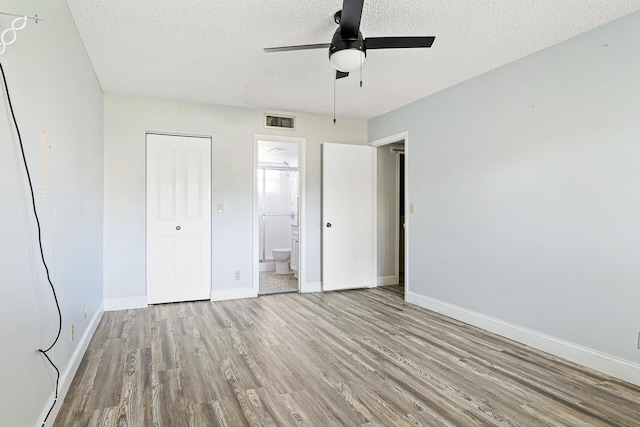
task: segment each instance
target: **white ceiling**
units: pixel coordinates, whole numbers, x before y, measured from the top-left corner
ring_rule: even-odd
[[[66,0],[105,92],[255,108],[271,112],[287,111],[333,115],[334,72],[325,49],[264,54],[263,47],[330,42],[336,27],[332,16],[343,4],[339,0]],[[337,117],[369,119],[382,114],[628,14],[640,10],[640,0],[366,0],[360,29],[365,37],[401,35],[436,35],[432,49],[374,50],[369,52],[363,68],[364,88],[359,88],[359,72],[337,82]]]

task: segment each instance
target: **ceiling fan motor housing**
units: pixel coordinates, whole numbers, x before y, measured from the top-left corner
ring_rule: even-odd
[[[348,51],[355,51],[363,53],[354,57],[364,59],[366,56],[366,48],[363,37],[361,32],[358,32],[358,38],[343,38],[340,27],[339,26],[332,38],[331,44],[329,50],[329,57],[334,66],[341,71],[347,72],[356,69],[361,65],[359,62],[347,67],[341,67],[336,65],[336,58],[331,59],[333,55],[339,52],[347,50]]]

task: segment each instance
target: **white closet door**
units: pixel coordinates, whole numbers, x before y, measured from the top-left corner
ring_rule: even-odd
[[[211,138],[205,138],[147,134],[147,298],[149,304],[209,299],[211,287]]]

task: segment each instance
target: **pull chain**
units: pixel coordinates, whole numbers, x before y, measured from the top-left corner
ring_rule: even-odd
[[[334,76],[333,83],[334,88],[333,95],[333,125],[336,125],[336,80],[337,80],[336,76]]]

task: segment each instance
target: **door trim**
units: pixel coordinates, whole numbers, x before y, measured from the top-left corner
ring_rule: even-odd
[[[369,142],[369,145],[376,148],[392,144],[397,142],[404,141],[404,149],[405,159],[404,167],[405,201],[404,199],[405,225],[404,257],[405,265],[404,273],[405,295],[405,299],[410,290],[409,276],[410,266],[409,248],[410,234],[410,225],[411,213],[409,209],[410,203],[410,188],[409,184],[410,170],[410,161],[409,152],[410,148],[408,131],[404,131],[375,140]],[[396,274],[399,276],[398,253],[396,253]],[[399,227],[399,215],[397,215],[398,226],[396,228],[396,239],[399,239],[398,231]],[[398,189],[396,193],[397,200],[399,200]],[[377,175],[377,162],[376,164],[376,177]],[[399,167],[395,170],[399,171]]]
[[[305,280],[306,252],[305,248],[306,240],[306,197],[305,193],[306,181],[306,138],[274,135],[254,134],[254,138],[253,147],[254,151],[253,174],[253,229],[252,233],[253,237],[253,252],[252,261],[253,265],[252,276],[252,296],[257,297],[259,292],[259,248],[258,191],[257,181],[258,161],[258,141],[274,141],[296,143],[298,144],[299,207],[298,213],[299,247],[298,272],[298,289],[300,293],[310,292],[314,289],[309,289]]]
[[[401,219],[400,216],[400,155],[396,153],[395,164],[395,174],[394,199],[395,221],[394,225],[395,233],[394,249],[397,251],[394,258],[395,278],[396,283],[399,283],[400,271],[400,232]]]

